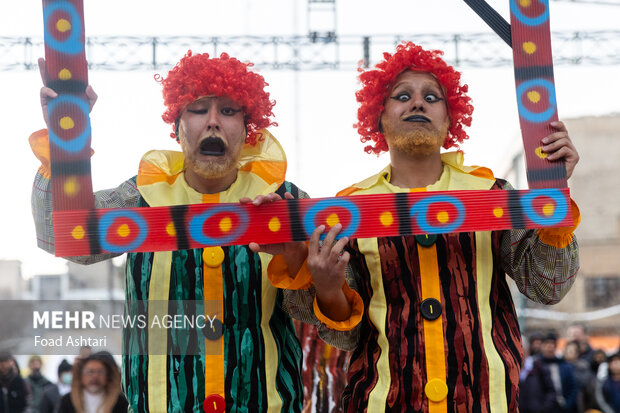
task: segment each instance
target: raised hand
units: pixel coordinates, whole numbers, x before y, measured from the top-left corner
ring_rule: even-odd
[[[542,139],[542,150],[548,154],[547,160],[554,161],[562,159],[565,161],[567,179],[571,177],[574,169],[579,160],[579,155],[571,140],[566,127],[564,123],[560,121],[555,122],[551,122],[550,126],[557,131]]]
[[[321,248],[319,244],[320,236],[325,232],[325,226],[321,225],[313,231],[308,248],[308,264],[316,291],[316,296],[319,307],[324,314],[333,320],[340,321],[349,318],[351,313],[351,307],[346,298],[342,289],[346,281],[345,270],[350,258],[350,254],[342,251],[348,242],[348,238],[344,237],[334,243],[336,236],[342,229],[342,224],[337,224],[330,229],[324,240]]]
[[[49,128],[48,109],[47,107],[50,100],[55,98],[58,96],[57,92],[47,86],[47,82],[48,76],[46,64],[44,58],[39,58],[38,63],[39,71],[41,76],[42,82],[44,86],[40,89],[40,98],[44,121]],[[97,100],[98,96],[89,84],[84,90],[89,102],[89,111],[91,111]]]

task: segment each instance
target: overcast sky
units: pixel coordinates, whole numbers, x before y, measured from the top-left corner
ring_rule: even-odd
[[[296,88],[293,73],[284,71],[261,71],[277,104],[274,111],[279,126],[271,131],[283,144],[289,159],[289,179],[314,196],[331,196],[338,190],[375,173],[388,163],[387,156],[377,157],[365,154],[353,128],[356,109],[354,93],[357,88],[356,71],[352,70],[300,72]],[[153,0],[85,0],[86,35],[249,35],[302,34],[307,31],[306,0],[177,0],[173,1]],[[176,149],[178,145],[168,137],[170,129],[162,120],[161,88],[153,79],[154,72],[114,72],[92,71],[88,77],[100,97],[91,116],[95,154],[92,159],[94,188],[99,189],[114,187],[135,174],[141,155],[149,149]],[[27,144],[28,134],[44,126],[38,99],[40,81],[37,71],[0,72],[0,114],[5,135],[1,142],[3,185],[0,248],[0,259],[18,259],[22,261],[24,275],[64,272],[64,262],[37,249],[30,211],[30,192],[34,173],[38,165]],[[512,67],[474,69],[460,68],[474,102],[474,125],[468,130],[472,140],[464,145],[467,163],[490,166],[498,176],[506,173],[510,159],[521,148]],[[460,0],[415,1],[411,0],[339,0],[337,9],[338,33],[361,35],[491,32],[486,25]],[[618,66],[555,66],[556,86],[560,119],[620,112]],[[600,6],[566,2],[551,2],[552,31],[618,29],[620,6]],[[0,36],[43,36],[41,1],[4,1],[0,2]],[[508,0],[488,1],[507,18]],[[300,104],[299,123],[295,125],[295,91]]]

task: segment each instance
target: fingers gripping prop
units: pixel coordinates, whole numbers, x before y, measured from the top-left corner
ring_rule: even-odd
[[[89,104],[85,92],[88,81],[85,54],[83,6],[82,0],[43,0],[44,33],[46,66],[45,85],[59,94],[48,105],[50,154],[53,206],[54,211],[82,209],[94,208],[90,162],[90,153],[91,131],[89,115]]]

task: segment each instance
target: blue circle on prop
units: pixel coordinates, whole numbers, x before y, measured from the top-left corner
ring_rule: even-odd
[[[245,232],[249,221],[247,213],[244,209],[238,206],[228,205],[222,205],[213,207],[200,214],[193,217],[190,222],[189,232],[192,238],[197,242],[204,245],[211,246],[226,244],[232,242]],[[229,212],[235,214],[239,219],[239,225],[228,235],[221,237],[210,237],[204,234],[203,227],[206,221],[219,212]]]
[[[340,207],[346,209],[351,215],[351,219],[349,225],[340,232],[336,237],[337,240],[343,237],[348,237],[355,233],[360,223],[360,213],[358,207],[349,200],[335,198],[333,199],[326,199],[316,202],[307,212],[304,218],[304,226],[307,234],[311,235],[316,226],[315,221],[316,215],[330,207]],[[324,239],[327,234],[323,233],[320,238]]]
[[[524,212],[528,219],[537,224],[544,226],[551,226],[557,224],[566,218],[568,210],[568,205],[564,196],[560,190],[556,188],[548,188],[544,189],[539,189],[531,190],[524,195],[521,199],[521,205]],[[542,196],[548,197],[555,201],[556,205],[553,215],[549,217],[541,217],[534,209],[532,204],[534,200]]]
[[[553,83],[547,80],[538,78],[526,81],[521,84],[516,88],[518,108],[519,112],[523,118],[533,123],[541,123],[549,120],[556,110],[555,89]],[[532,112],[527,109],[522,102],[522,96],[526,91],[535,86],[539,86],[547,90],[549,94],[549,108],[543,112],[537,113]]]
[[[87,121],[86,127],[82,133],[76,137],[70,140],[64,140],[59,137],[55,131],[56,125],[49,130],[49,140],[54,144],[67,152],[75,153],[81,151],[86,145],[91,134],[90,120],[88,115],[89,109],[89,105],[84,100],[72,95],[60,95],[48,104],[48,114],[51,114],[56,106],[62,103],[67,103],[75,105],[82,111]]]
[[[537,26],[549,20],[549,7],[548,0],[531,0],[534,1],[538,1],[544,5],[545,9],[543,13],[536,17],[531,18],[526,16],[522,14],[520,9],[517,4],[517,0],[510,0],[510,8],[512,12],[519,21],[525,25],[530,26]]]
[[[436,234],[453,232],[455,230],[460,227],[465,217],[465,210],[464,206],[460,200],[452,196],[444,195],[438,195],[434,196],[430,196],[415,203],[410,210],[410,217],[416,216],[416,220],[418,225],[423,232],[429,234]],[[429,223],[426,217],[428,209],[431,205],[440,202],[448,203],[456,208],[458,215],[456,219],[451,223],[444,225],[434,226]]]
[[[53,49],[59,52],[67,54],[79,54],[84,48],[84,44],[80,42],[81,24],[81,20],[77,11],[71,3],[64,1],[60,1],[49,5],[43,10],[45,26],[44,39],[45,43]],[[69,37],[64,41],[60,41],[56,40],[49,30],[49,18],[54,12],[59,10],[68,13],[71,17],[71,32]]]
[[[148,227],[144,218],[137,212],[130,210],[113,210],[103,214],[99,220],[99,231],[100,245],[104,250],[115,253],[121,253],[136,249],[138,247],[143,243],[146,238],[148,231]],[[126,218],[135,223],[138,228],[139,232],[132,242],[122,245],[118,245],[108,242],[107,237],[108,232],[114,221],[119,218]]]

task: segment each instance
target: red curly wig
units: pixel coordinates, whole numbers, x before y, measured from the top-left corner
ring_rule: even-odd
[[[219,58],[210,58],[207,53],[193,55],[191,49],[168,74],[166,78],[162,80],[164,104],[167,108],[162,117],[165,122],[173,125],[173,131],[178,125],[178,121],[185,107],[200,97],[209,95],[230,97],[235,103],[242,107],[244,113],[247,132],[246,142],[255,145],[262,137],[260,130],[269,126],[277,126],[277,123],[271,121],[273,107],[276,102],[269,99],[269,93],[264,91],[267,84],[262,76],[249,70],[253,63],[243,63],[225,53],[221,54]],[[176,133],[171,133],[171,137],[177,138]]]
[[[468,86],[460,84],[461,74],[451,66],[447,65],[441,57],[443,52],[436,50],[427,51],[411,42],[404,42],[398,45],[394,54],[384,53],[384,60],[376,65],[374,69],[366,71],[359,69],[361,73],[359,77],[362,87],[356,93],[357,100],[360,104],[357,115],[359,121],[354,125],[361,136],[360,140],[365,143],[371,140],[375,143],[365,147],[365,152],[379,154],[388,149],[384,134],[379,130],[380,119],[384,109],[384,103],[390,92],[397,77],[405,70],[411,70],[429,72],[435,77],[444,90],[451,122],[443,147],[447,149],[451,147],[457,147],[468,137],[463,128],[471,125],[471,115],[474,107],[470,104],[471,98],[467,96]]]

